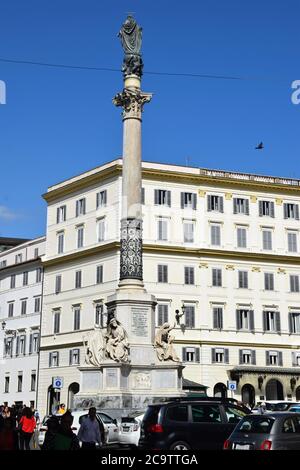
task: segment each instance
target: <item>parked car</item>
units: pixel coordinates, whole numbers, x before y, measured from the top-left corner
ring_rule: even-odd
[[[116,420],[112,418],[103,412],[97,411],[96,418],[103,423],[105,436],[104,437],[104,444],[114,444],[119,442],[119,426]],[[75,410],[71,412],[74,419],[73,418],[72,428],[73,432],[77,435],[83,418],[88,415],[88,410]],[[39,447],[43,444],[45,438],[45,434],[47,430],[47,422],[51,415],[46,415],[43,419],[40,427],[38,439]],[[62,415],[56,415],[60,421]]]
[[[143,418],[141,429],[141,437],[138,445],[143,448],[159,450],[162,449],[179,450],[198,449],[222,449],[224,441],[231,433],[238,422],[247,414],[251,412],[248,408],[238,405],[230,399],[209,398],[205,399],[200,398],[194,399],[184,398],[161,403],[149,405]]]
[[[300,413],[280,412],[275,413],[268,413],[261,415],[255,414],[244,417],[237,425],[233,432],[225,442],[223,448],[233,450],[300,450]]]
[[[126,445],[133,447],[137,447],[139,442],[140,436],[141,422],[144,415],[133,417],[121,417],[119,436],[119,443],[121,446]]]
[[[265,402],[265,410],[266,412],[287,411],[289,410],[291,406],[298,405],[300,405],[298,402],[287,401],[279,400],[271,400],[267,401],[261,401],[256,404],[252,411],[253,414],[261,412],[260,411],[260,405]]]
[[[294,405],[289,408],[288,410],[289,412],[293,412],[300,413],[300,404],[296,405]]]

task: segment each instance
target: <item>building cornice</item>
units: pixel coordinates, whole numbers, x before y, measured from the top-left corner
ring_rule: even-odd
[[[46,260],[42,260],[42,267],[46,267],[58,265],[82,258],[89,257],[95,255],[99,253],[106,253],[114,250],[118,250],[120,246],[120,242],[111,242],[106,244],[70,253]]]
[[[223,346],[255,348],[260,348],[283,349],[293,349],[298,350],[300,349],[300,345],[290,344],[266,343],[243,342],[231,341],[206,340],[181,339],[175,339],[174,342],[176,344],[192,344],[200,346],[206,345],[211,346]]]
[[[20,267],[26,267],[31,264],[33,265],[38,263],[39,266],[41,266],[41,257],[37,257],[18,263],[11,264],[4,267],[0,268],[0,273],[9,271],[10,270],[16,271]]]

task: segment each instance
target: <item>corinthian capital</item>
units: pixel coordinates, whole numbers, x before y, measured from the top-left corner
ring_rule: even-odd
[[[131,89],[125,88],[122,92],[117,94],[113,99],[113,104],[116,106],[121,106],[123,109],[123,119],[132,118],[141,119],[141,113],[143,112],[143,108],[144,104],[150,102],[152,97],[152,93],[145,93],[137,89]]]

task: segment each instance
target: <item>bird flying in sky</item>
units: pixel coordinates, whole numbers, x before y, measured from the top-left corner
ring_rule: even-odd
[[[261,142],[254,148],[257,149],[263,149],[264,147],[263,142]]]

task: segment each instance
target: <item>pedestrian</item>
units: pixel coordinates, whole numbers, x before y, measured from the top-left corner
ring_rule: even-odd
[[[261,402],[258,407],[258,413],[263,414],[267,413],[266,412],[266,404],[265,402]]]
[[[95,450],[97,442],[102,447],[102,442],[100,428],[99,423],[96,417],[96,407],[91,407],[87,416],[83,418],[78,434],[78,438],[82,443],[82,450]]]
[[[4,419],[9,418],[10,418],[11,412],[10,413],[10,409],[7,405],[3,408],[2,415]]]
[[[78,437],[73,432],[71,428],[73,421],[73,417],[70,411],[67,411],[62,415],[60,424],[56,430],[52,427],[52,437],[49,435],[47,441],[45,441],[43,446],[43,450],[79,450],[80,448]]]
[[[59,415],[63,415],[66,411],[65,404],[60,404],[60,405],[57,412]]]
[[[5,419],[1,416],[2,424],[0,431],[0,450],[14,450],[15,448],[14,429],[13,422],[13,418],[10,417]]]
[[[24,446],[26,450],[30,450],[30,441],[32,437],[34,430],[36,427],[36,422],[31,409],[29,408],[25,408],[24,413],[24,414],[21,418],[19,423],[20,441],[20,450],[24,450]]]
[[[42,446],[42,450],[49,450],[49,446],[50,448],[52,446],[52,442],[56,435],[58,431],[59,427],[59,419],[58,417],[53,415],[46,421],[47,430],[45,434],[45,438],[43,443]]]

